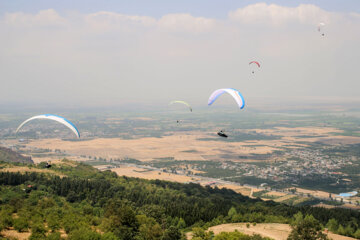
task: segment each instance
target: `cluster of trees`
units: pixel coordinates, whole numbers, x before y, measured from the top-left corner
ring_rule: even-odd
[[[260,237],[262,236],[256,234],[251,236],[241,233],[236,230],[233,232],[222,232],[214,236],[214,233],[211,231],[206,231],[205,232],[203,228],[195,227],[197,228],[193,228],[192,235],[192,240],[272,240],[269,238]]]
[[[196,228],[206,229],[211,226],[231,222],[267,222],[290,223],[293,215],[298,212],[307,215],[311,215],[318,220],[321,226],[330,225],[336,225],[338,233],[350,236],[357,236],[360,223],[360,212],[343,209],[327,209],[306,207],[296,208],[272,202],[264,202],[258,199],[251,199],[238,194],[231,190],[207,187],[203,187],[197,184],[184,184],[155,180],[145,180],[133,178],[119,177],[110,171],[100,172],[89,166],[82,164],[75,166],[57,166],[53,165],[52,169],[67,177],[35,173],[20,173],[0,172],[0,229],[4,228],[13,227],[19,231],[26,231],[31,228],[31,239],[61,239],[61,234],[60,230],[64,230],[69,239],[151,239],[174,240],[184,238],[184,232]],[[232,237],[241,233],[229,233],[231,237],[224,234],[213,239],[249,239]],[[341,233],[340,225],[347,231]],[[342,224],[333,224],[334,220]]]
[[[360,229],[357,224],[358,223],[344,225],[339,223],[336,219],[333,218],[329,220],[326,226],[331,232],[336,233],[341,235],[352,236],[358,239],[360,239]]]

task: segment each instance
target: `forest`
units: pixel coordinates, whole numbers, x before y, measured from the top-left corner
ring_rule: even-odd
[[[300,207],[293,207],[269,201],[248,198],[231,190],[206,187],[195,184],[185,184],[156,180],[147,180],[135,178],[121,177],[110,171],[101,172],[86,164],[70,162],[63,165],[52,165],[51,172],[0,172],[0,230],[13,228],[20,232],[32,230],[30,239],[160,239],[184,239],[185,233],[197,229],[207,229],[208,227],[224,223],[242,222],[257,223],[292,223],[293,216],[300,213],[306,216],[310,216],[317,220],[322,229],[326,227],[333,232],[349,236],[360,238],[360,212],[339,208],[329,209],[306,206]],[[237,239],[263,239],[259,236],[245,236]],[[42,164],[35,165],[21,164],[33,168],[43,168]],[[193,239],[213,239],[202,235]],[[225,233],[221,239],[232,239],[229,232],[229,238]]]

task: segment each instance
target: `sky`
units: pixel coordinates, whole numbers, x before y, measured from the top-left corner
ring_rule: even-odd
[[[106,107],[136,104],[151,106],[166,106],[170,100],[185,100],[197,106],[206,106],[208,97],[214,89],[230,87],[238,89],[244,96],[247,106],[251,107],[262,103],[267,104],[274,100],[284,104],[294,101],[308,103],[347,101],[359,101],[360,69],[357,65],[360,54],[360,0],[289,1],[281,0],[276,1],[192,0],[173,1],[157,0],[110,1],[80,0],[76,1],[26,0],[0,0],[0,106],[35,106]],[[220,103],[235,104],[229,96],[224,96]],[[260,61],[260,70],[249,65],[249,61]],[[317,27],[322,21],[326,25],[318,32]]]

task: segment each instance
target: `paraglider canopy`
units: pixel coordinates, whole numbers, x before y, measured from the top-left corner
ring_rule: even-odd
[[[26,120],[22,123],[20,124],[15,133],[15,134],[28,122],[37,119],[47,119],[56,121],[63,124],[64,125],[74,132],[78,138],[80,138],[80,134],[78,130],[74,124],[68,120],[60,116],[49,114],[42,114],[44,115],[40,115],[34,116]]]
[[[191,112],[192,112],[192,108],[189,103],[185,102],[186,101],[175,100],[173,101],[172,101],[168,104],[171,105],[177,103],[183,104],[184,105],[188,107],[190,111]]]
[[[245,101],[243,97],[239,91],[235,89],[231,88],[225,88],[223,89],[219,89],[214,91],[210,96],[208,100],[208,104],[209,106],[213,104],[217,98],[221,96],[222,94],[227,93],[231,95],[233,97],[237,104],[240,109],[243,109],[245,105]]]
[[[252,61],[248,63],[250,64],[248,65],[255,64],[260,68],[260,63],[256,61]]]
[[[323,37],[325,35],[323,29],[325,25],[325,23],[321,22],[318,24],[317,30],[318,28],[318,32],[320,32]]]
[[[254,68],[253,66],[252,71],[253,75],[255,72],[255,68],[260,68],[260,63],[256,61],[253,61],[249,62],[249,64],[250,66],[254,64],[256,65],[254,66],[258,66]]]

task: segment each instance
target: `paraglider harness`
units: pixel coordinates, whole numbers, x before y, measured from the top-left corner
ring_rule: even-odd
[[[221,131],[220,131],[217,133],[219,136],[227,138],[228,137],[223,131],[222,129]]]

